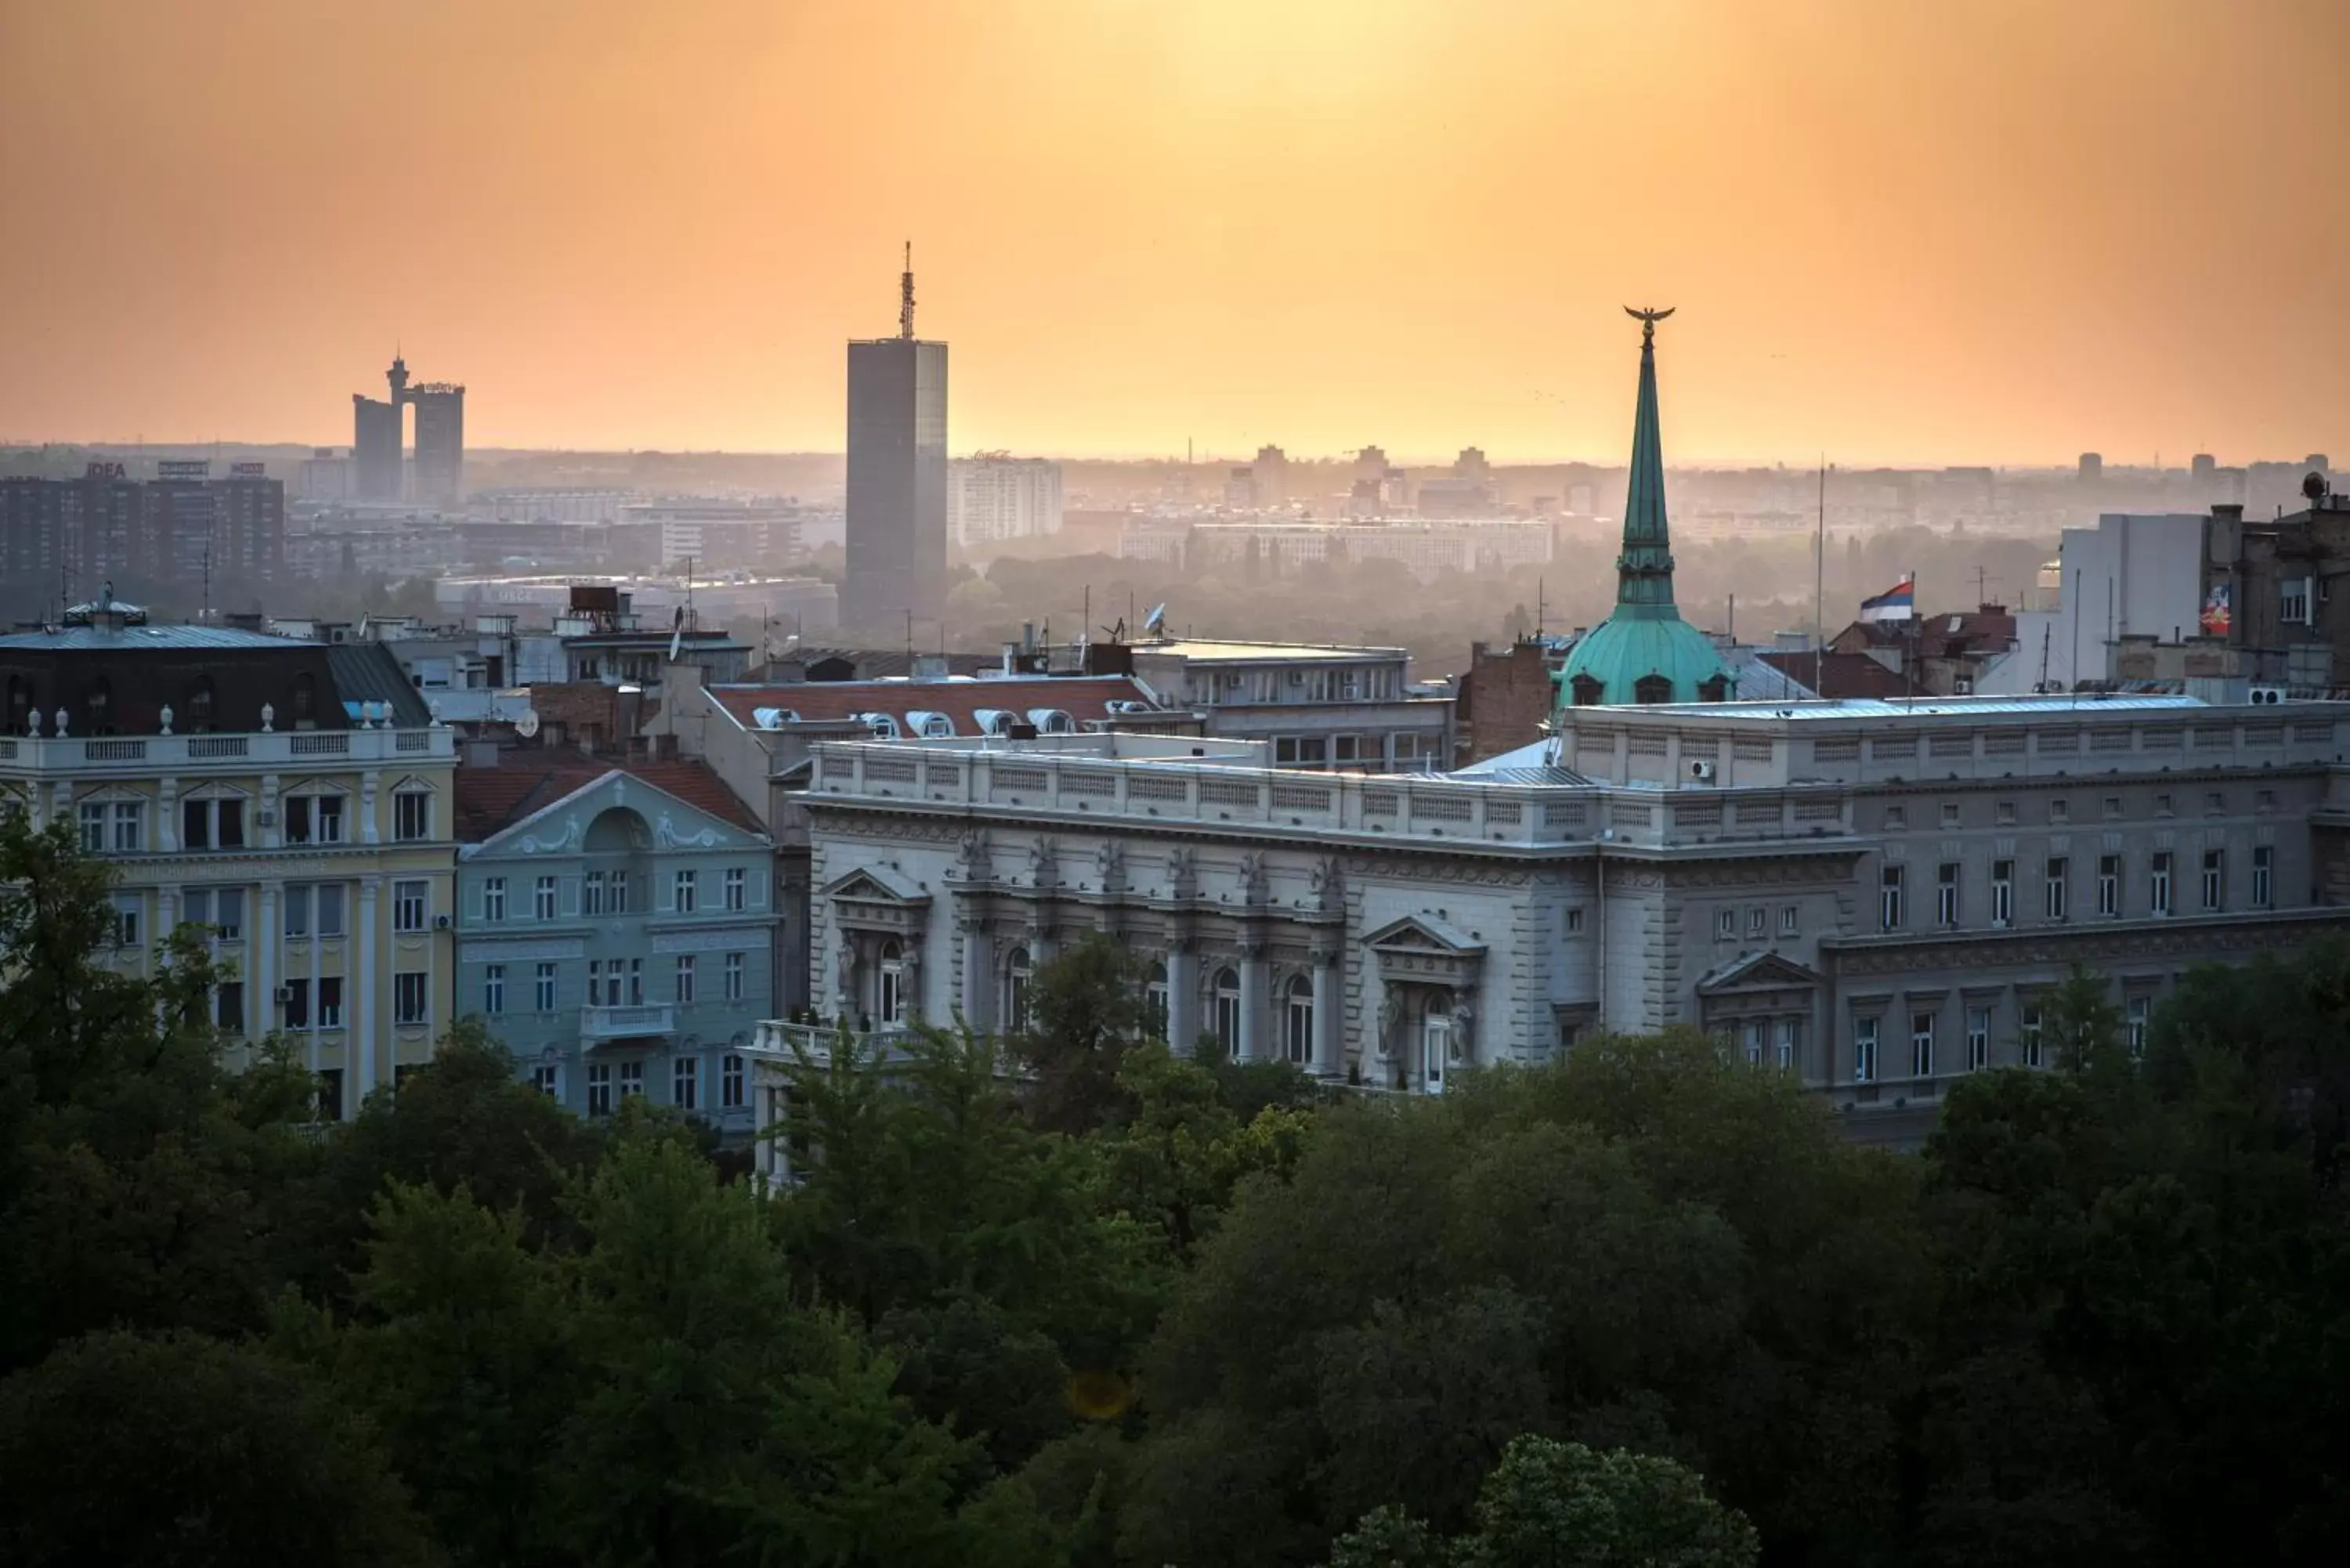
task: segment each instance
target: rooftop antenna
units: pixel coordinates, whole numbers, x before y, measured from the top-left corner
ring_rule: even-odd
[[[1544,634],[1546,608],[1544,578],[1538,574],[1537,586],[1537,607],[1535,634],[1536,640],[1541,640]]]
[[[910,260],[910,239],[904,244],[904,269],[901,274],[901,298],[899,318],[899,337],[910,341],[914,338],[914,281]]]

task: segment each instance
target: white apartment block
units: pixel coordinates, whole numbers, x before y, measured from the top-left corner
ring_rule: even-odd
[[[963,546],[1059,534],[1064,515],[1062,470],[1049,460],[1013,458],[1000,453],[984,453],[970,459],[955,460],[949,464],[948,509],[950,537]]]

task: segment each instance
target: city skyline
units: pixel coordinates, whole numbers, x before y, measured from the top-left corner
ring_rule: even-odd
[[[2321,364],[2348,310],[2330,286],[2350,222],[2328,201],[2330,130],[2297,62],[2338,55],[2350,24],[2326,5],[1971,6],[1952,16],[1847,4],[1623,7],[1200,5],[1176,9],[932,4],[920,30],[852,6],[714,5],[658,19],[619,5],[418,6],[309,27],[281,0],[203,12],[126,2],[0,15],[0,137],[26,151],[19,211],[75,211],[74,223],[29,223],[0,265],[0,325],[12,347],[0,417],[7,440],[347,442],[349,379],[396,345],[471,384],[470,447],[840,452],[839,342],[889,331],[898,245],[918,245],[926,328],[960,348],[952,448],[1087,457],[1344,452],[1368,441],[1433,458],[1474,442],[1499,462],[1609,459],[1625,442],[1609,344],[1618,306],[1648,295],[1678,300],[1675,447],[1685,462],[2062,464],[2096,450],[2117,466],[2213,451],[2228,464],[2341,450],[2350,399]]]

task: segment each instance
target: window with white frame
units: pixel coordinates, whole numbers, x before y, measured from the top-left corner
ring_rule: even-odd
[[[110,847],[114,853],[140,853],[144,847],[145,805],[140,801],[116,801],[112,806],[112,830]]]
[[[1911,1076],[1920,1080],[1934,1076],[1937,1014],[1931,1012],[1917,1012],[1912,1014],[1911,1042],[1912,1053]]]
[[[877,1023],[887,1026],[904,1022],[907,1001],[905,993],[906,969],[903,946],[894,938],[883,941],[876,977],[875,1018]]]
[[[1991,918],[1994,928],[2004,928],[2012,924],[2013,910],[2013,882],[2014,862],[2011,859],[1999,859],[1992,862],[1991,879]]]
[[[1792,1072],[1796,1064],[1800,1050],[1803,1023],[1799,1017],[1784,1016],[1778,1020],[1776,1025],[1775,1064],[1781,1072]]]
[[[1853,1040],[1854,1045],[1853,1075],[1856,1082],[1869,1083],[1877,1080],[1880,1020],[1873,1015],[1855,1018]]]
[[[585,917],[600,917],[604,912],[606,876],[602,870],[591,870],[585,874],[582,884],[581,914]]]
[[[484,883],[483,904],[484,921],[488,923],[503,923],[506,918],[506,882],[504,877],[487,877]]]
[[[1029,989],[1032,971],[1028,950],[1024,948],[1014,948],[1006,959],[1003,997],[1003,1025],[1007,1032],[1024,1031],[1027,1026],[1029,1008]]]
[[[590,1117],[608,1116],[614,1109],[612,1073],[611,1064],[605,1063],[590,1063],[587,1069],[587,1113]]]
[[[673,898],[675,912],[682,914],[696,912],[698,893],[698,876],[695,870],[684,869],[675,872],[673,881]]]
[[[316,981],[317,1003],[316,1015],[317,1026],[322,1030],[339,1030],[343,1025],[343,978],[338,976],[323,976]]]
[[[557,995],[557,965],[552,961],[541,961],[536,964],[534,978],[534,1010],[541,1013],[551,1013],[556,1010]]]
[[[182,920],[206,929],[211,939],[222,942],[235,942],[243,940],[243,915],[245,900],[245,889],[235,887],[187,888],[182,892]]]
[[[1905,867],[1898,864],[1882,867],[1880,876],[1880,923],[1882,930],[1892,931],[1901,929],[1904,916]]]
[[[672,1061],[672,1103],[678,1109],[691,1110],[699,1108],[699,1058],[691,1055],[678,1055]]]
[[[2067,919],[2069,895],[2069,857],[2049,857],[2045,863],[2045,917],[2054,922]]]
[[[1780,913],[1779,931],[1782,936],[1793,936],[1798,934],[1800,928],[1800,910],[1797,905],[1782,906]]]
[[[308,979],[296,977],[286,981],[279,988],[283,1000],[281,1005],[281,1023],[287,1030],[304,1030],[309,1027],[311,986]]]
[[[1736,932],[1736,910],[1724,907],[1717,911],[1716,927],[1717,940],[1728,940],[1734,939]]]
[[[560,1101],[562,1095],[560,1064],[543,1064],[533,1067],[532,1077],[533,1087],[547,1097]]]
[[[2144,993],[2126,998],[2125,1013],[2126,1047],[2133,1057],[2142,1056],[2147,1042],[2152,999]]]
[[[1970,1072],[1983,1071],[1987,1066],[1991,1014],[1989,1008],[1974,1007],[1968,1010],[1966,1019],[1967,1069]]]
[[[78,805],[78,828],[80,847],[85,854],[99,854],[106,851],[110,817],[108,802],[84,801]]]
[[[642,1095],[644,1091],[644,1062],[640,1059],[619,1063],[619,1091],[622,1099]]]
[[[1750,1018],[1742,1022],[1741,1032],[1742,1052],[1745,1064],[1751,1067],[1760,1067],[1763,1059],[1766,1022],[1759,1018]]]
[[[2252,851],[2251,876],[2251,896],[2254,909],[2267,909],[2273,907],[2273,846],[2258,845]]]
[[[2024,1067],[2037,1069],[2043,1065],[2043,1018],[2042,1007],[2034,1002],[2024,1005],[2022,1012],[2020,1036],[2020,1053]]]
[[[282,810],[285,840],[288,845],[338,844],[344,841],[344,800],[340,794],[307,793],[289,795],[284,801]]]
[[[223,981],[213,988],[214,1023],[222,1030],[240,1034],[245,1031],[244,988],[241,981]]]
[[[1214,979],[1214,1036],[1228,1056],[1236,1055],[1240,1046],[1242,1032],[1242,998],[1239,979],[1235,971],[1229,968],[1220,969]]]
[[[745,1103],[745,1062],[742,1054],[730,1053],[722,1059],[721,1108],[733,1109],[742,1107]]]
[[[1284,1010],[1284,1048],[1287,1061],[1294,1065],[1309,1066],[1313,1062],[1315,1013],[1311,980],[1306,975],[1293,976],[1287,985]]]
[[[551,921],[557,918],[556,877],[552,875],[540,875],[535,880],[533,898],[533,918],[540,921]]]
[[[1768,910],[1761,907],[1749,908],[1746,916],[1746,936],[1751,939],[1760,939],[1767,935],[1768,922]]]
[[[1960,865],[1956,862],[1943,862],[1938,866],[1936,895],[1937,898],[1936,919],[1939,925],[1945,927],[1955,927],[1960,919]]]
[[[689,1005],[696,1001],[696,956],[688,954],[676,957],[674,968],[674,1000],[678,1005]]]
[[[725,868],[723,878],[723,908],[729,911],[741,911],[746,908],[747,877],[744,867],[736,867]]]
[[[2098,861],[2097,888],[2098,912],[2101,917],[2119,918],[2122,909],[2122,857],[2117,855],[2103,855]]]
[[[182,800],[182,848],[189,850],[240,849],[244,846],[244,801],[239,797],[200,797]]]
[[[2158,851],[2153,854],[2149,879],[2150,913],[2158,917],[2173,914],[2172,887],[2174,862],[2174,854],[2168,851]]]
[[[724,1000],[731,1002],[739,1002],[744,1000],[746,955],[739,951],[724,953],[723,966]]]
[[[432,835],[432,795],[427,789],[402,789],[394,794],[394,839],[399,842],[412,842],[429,839]]]
[[[505,966],[502,964],[490,964],[484,970],[483,1001],[483,1011],[486,1016],[494,1017],[502,1015],[504,1010]]]
[[[1153,961],[1147,974],[1144,992],[1146,1030],[1149,1037],[1163,1041],[1168,1038],[1170,1012],[1170,987],[1168,968],[1164,961]]]
[[[430,1023],[429,975],[421,971],[400,971],[394,974],[394,1023],[400,1025],[421,1025]]]
[[[116,945],[121,947],[137,947],[142,945],[144,898],[140,894],[118,894],[113,896],[112,938]]]
[[[421,879],[402,879],[393,883],[393,928],[395,932],[409,933],[423,931],[429,924],[429,883]]]
[[[2206,911],[2220,911],[2224,907],[2224,850],[2210,847],[2203,852],[2201,862],[2201,909]]]

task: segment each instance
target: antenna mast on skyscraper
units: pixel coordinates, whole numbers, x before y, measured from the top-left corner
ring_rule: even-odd
[[[905,340],[911,340],[914,337],[914,284],[910,260],[910,240],[904,245],[904,269],[901,274],[901,301],[899,323],[899,337]]]

